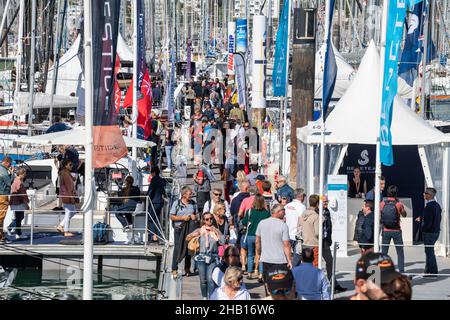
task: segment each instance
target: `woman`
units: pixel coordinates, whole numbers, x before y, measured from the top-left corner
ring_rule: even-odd
[[[224,275],[226,271],[229,266],[239,266],[240,262],[240,258],[239,249],[234,246],[230,246],[225,249],[223,259],[220,264],[215,267],[212,274],[212,278],[216,287],[223,287],[225,284],[224,279]]]
[[[125,187],[120,191],[118,195],[122,201],[122,205],[117,208],[115,214],[117,218],[123,227],[124,232],[130,231],[132,224],[132,215],[135,210],[138,203],[140,199],[140,192],[139,187],[133,186],[134,180],[132,176],[127,176],[125,180]]]
[[[203,169],[200,168],[196,174],[194,176],[194,190],[196,194],[198,211],[202,213],[205,205],[205,204],[211,200],[210,194],[211,190],[211,183],[206,173]]]
[[[222,234],[224,238],[224,244],[219,246],[219,257],[221,258],[224,256],[224,252],[227,246],[229,238],[229,225],[228,220],[225,215],[226,211],[225,204],[223,203],[218,203],[214,206],[213,213],[214,218],[213,222],[213,226],[217,228]]]
[[[246,244],[248,252],[247,268],[248,274],[248,279],[258,278],[258,282],[262,282],[262,263],[259,263],[259,256],[255,260],[256,244],[256,231],[258,226],[261,221],[270,217],[270,212],[266,210],[264,197],[258,193],[255,198],[251,209],[245,213],[242,223],[246,228],[246,232],[244,240]],[[254,262],[256,262],[255,265],[258,265],[259,275],[257,270],[254,275],[252,275],[254,268]]]
[[[75,183],[76,179],[71,175],[73,164],[71,160],[65,159],[62,162],[62,169],[59,174],[60,191],[59,196],[63,204],[65,215],[64,219],[57,228],[57,231],[64,233],[64,237],[71,237],[75,236],[73,233],[69,232],[70,220],[76,213],[76,209],[75,205],[77,202],[77,195],[75,189]]]
[[[363,177],[361,176],[361,172],[360,167],[356,166],[353,171],[353,177],[348,183],[348,196],[351,198],[361,198],[364,196],[363,195],[367,194],[367,183]]]
[[[247,176],[244,170],[240,170],[238,171],[237,171],[235,180],[233,182],[231,193],[234,196],[238,195],[234,193],[237,193],[239,190],[239,185],[244,182],[248,182]]]
[[[239,267],[231,266],[227,268],[224,277],[225,286],[216,288],[213,293],[210,297],[210,300],[251,300],[250,295],[247,289],[243,285],[243,271]]]
[[[212,277],[212,273],[215,267],[217,266],[219,258],[218,253],[218,246],[224,244],[224,238],[221,232],[213,226],[213,215],[210,213],[205,213],[202,218],[202,226],[198,229],[188,235],[185,240],[189,241],[198,236],[200,245],[199,252],[194,259],[196,262],[199,273],[201,293],[204,300],[205,300],[210,296],[213,291],[215,286]]]
[[[18,171],[17,175],[11,187],[11,193],[10,202],[11,210],[14,211],[15,218],[12,221],[8,228],[8,232],[13,232],[13,228],[15,231],[17,240],[23,240],[22,234],[21,225],[24,218],[24,211],[29,209],[29,200],[26,189],[23,182],[25,181],[26,175],[26,169],[22,167]]]

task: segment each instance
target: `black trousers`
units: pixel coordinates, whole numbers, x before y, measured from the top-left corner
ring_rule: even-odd
[[[178,269],[178,265],[177,261],[178,253],[181,248],[181,243],[184,243],[181,238],[181,230],[174,229],[174,247],[172,265],[172,271],[177,271]],[[189,270],[191,266],[191,256],[188,254],[186,254],[185,259],[185,265],[184,270]]]

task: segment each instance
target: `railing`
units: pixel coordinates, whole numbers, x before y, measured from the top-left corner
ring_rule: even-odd
[[[131,237],[130,244],[136,244],[136,233],[142,232],[143,241],[139,243],[147,246],[149,243],[149,237],[154,235],[165,244],[168,242],[169,231],[168,228],[168,209],[169,205],[166,204],[162,209],[159,216],[154,218],[150,211],[155,212],[155,208],[149,196],[123,197],[116,196],[112,197],[97,195],[94,212],[94,224],[99,221],[110,225],[108,231],[114,232],[116,230],[124,229],[123,226],[117,227],[113,227],[111,215],[119,213],[123,215],[131,214]],[[30,229],[29,245],[33,245],[35,241],[35,234],[40,230],[46,230],[56,228],[63,223],[66,210],[70,211],[70,219],[74,225],[72,218],[79,217],[83,212],[81,209],[81,202],[78,204],[72,203],[75,207],[75,211],[66,204],[66,208],[62,210],[55,210],[48,208],[36,208],[36,193],[28,195],[30,201],[28,210],[10,210],[13,215],[15,211],[24,211],[24,216],[20,230]],[[84,215],[81,223],[81,227],[71,227],[64,232],[84,232]],[[136,205],[133,211],[134,204],[130,204],[130,208],[125,207],[123,201],[125,199],[131,200],[136,199]],[[36,223],[37,217],[42,218],[50,218],[52,223]],[[137,223],[137,217],[144,215],[144,223],[142,227],[136,227]],[[149,229],[150,224],[154,224],[157,231],[156,234]],[[74,197],[65,196],[64,199],[78,199],[78,197]],[[14,194],[13,197],[26,196],[23,194]],[[54,199],[54,196],[50,195],[48,197]],[[59,206],[57,201],[55,204]],[[122,208],[124,210],[117,210]]]

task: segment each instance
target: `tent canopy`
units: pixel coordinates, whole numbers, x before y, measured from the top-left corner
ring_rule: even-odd
[[[28,115],[29,111],[29,92],[19,92],[15,97],[13,109],[13,114],[17,116]],[[63,96],[59,95],[53,95],[53,108],[76,108],[78,103],[78,97]],[[51,95],[43,93],[34,93],[33,109],[48,109],[51,104]]]
[[[373,41],[366,52],[362,60],[358,71],[353,82],[328,117],[325,124],[326,129],[325,144],[376,144],[377,139],[380,109],[379,105],[380,57]],[[407,107],[400,97],[396,96],[394,101],[391,131],[393,145],[429,145],[448,141],[446,135],[433,127]],[[320,144],[320,132],[314,132],[311,125],[297,129],[297,134],[300,140],[309,144]]]
[[[339,99],[343,96],[350,85],[355,75],[355,71],[353,67],[347,63],[343,56],[339,52],[333,44],[332,44],[336,60],[337,69],[337,73],[336,82],[334,90],[332,97],[334,99]],[[324,44],[316,54],[315,73],[315,99],[322,99],[322,92],[323,80],[325,53],[325,46]]]
[[[17,142],[22,143],[44,145],[85,145],[86,141],[86,133],[85,128],[81,127],[75,129],[35,136],[29,137],[26,136],[16,139]],[[132,138],[125,136],[123,137],[127,147],[131,147],[144,148],[151,147],[155,145],[153,142]]]

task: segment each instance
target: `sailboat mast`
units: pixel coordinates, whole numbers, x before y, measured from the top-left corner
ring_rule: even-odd
[[[25,6],[25,0],[20,0],[20,2],[19,7],[20,5],[19,14],[19,20],[18,41],[17,63],[16,70],[16,80],[15,87],[16,85],[15,94],[16,98],[17,96],[20,91],[20,84],[22,72],[23,47],[24,22]]]
[[[29,103],[28,108],[29,106],[28,121],[28,136],[32,135],[33,110],[34,98],[34,93],[35,71],[35,66],[36,32],[36,0],[32,0],[31,3],[32,16],[31,37],[31,43],[30,52],[31,50],[30,59],[30,66],[29,89]]]

